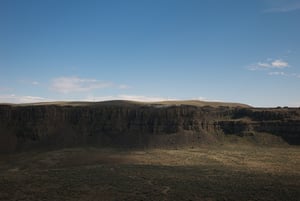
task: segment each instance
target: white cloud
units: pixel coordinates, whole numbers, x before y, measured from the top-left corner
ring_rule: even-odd
[[[54,91],[65,94],[75,92],[86,92],[91,91],[96,89],[100,89],[107,88],[112,86],[112,83],[99,81],[100,80],[86,78],[72,77],[60,77],[52,80],[51,86],[50,88]]]
[[[267,61],[263,62],[258,62],[249,66],[248,67],[249,70],[261,70],[278,69],[283,69],[289,67],[289,63],[286,61],[279,59],[274,59],[276,60],[272,59],[273,60],[267,59]]]
[[[290,65],[286,62],[282,60],[274,60],[276,61],[272,61],[271,66],[274,68],[285,68],[289,66]]]
[[[34,81],[30,84],[35,85],[39,85],[39,83],[40,82]]]
[[[262,62],[258,62],[247,67],[248,70],[255,71],[266,71],[268,75],[273,76],[282,76],[289,77],[300,78],[300,74],[298,73],[288,72],[287,70],[290,66],[288,62],[284,60],[280,59],[271,59],[269,58]]]
[[[44,97],[30,96],[21,96],[13,94],[3,94],[5,95],[0,95],[0,103],[29,103],[44,102],[51,101],[51,99],[43,98]]]

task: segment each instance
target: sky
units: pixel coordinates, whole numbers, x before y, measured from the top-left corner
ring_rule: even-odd
[[[181,100],[196,100],[237,102],[259,107],[291,106],[300,107],[300,0],[253,0],[249,1],[231,0],[30,0],[0,0],[0,103],[24,103],[50,101],[99,101],[116,99],[142,101]]]

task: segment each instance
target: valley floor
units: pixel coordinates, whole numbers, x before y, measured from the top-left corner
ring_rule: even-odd
[[[28,152],[10,155],[0,155],[0,200],[6,201],[21,200],[42,200],[46,201],[63,200],[89,201],[106,200],[151,200],[155,201],[160,200],[243,200],[300,200],[300,147],[292,146],[273,147],[230,145],[204,146],[192,148],[164,149],[138,150],[126,150],[108,149],[88,147],[63,149],[54,151]]]

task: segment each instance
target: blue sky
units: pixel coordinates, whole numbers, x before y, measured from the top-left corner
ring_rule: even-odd
[[[15,103],[64,100],[78,100],[95,101],[117,99],[152,101],[171,99],[187,99],[214,100],[232,102],[240,102],[256,106],[300,106],[300,0],[254,0],[248,1],[230,0],[80,0],[0,0],[0,102],[11,102]]]

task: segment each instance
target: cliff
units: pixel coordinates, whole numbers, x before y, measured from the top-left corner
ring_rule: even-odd
[[[25,150],[37,148],[78,146],[85,145],[110,146],[141,147],[159,147],[188,144],[193,145],[204,143],[214,143],[229,135],[244,137],[256,137],[265,134],[275,136],[290,144],[300,145],[300,108],[275,108],[271,109],[253,108],[239,104],[229,104],[197,102],[193,101],[187,102],[166,102],[149,104],[123,101],[109,101],[111,102],[88,103],[49,103],[26,105],[0,105],[0,152],[10,152],[18,150]]]

